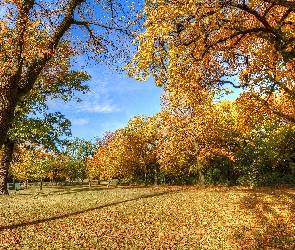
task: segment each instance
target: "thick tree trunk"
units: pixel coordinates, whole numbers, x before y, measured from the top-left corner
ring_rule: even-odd
[[[12,158],[14,147],[14,142],[11,140],[7,140],[5,144],[4,145],[3,155],[2,156],[0,168],[0,193],[1,195],[6,194],[8,194],[7,185],[7,179],[8,171]]]
[[[7,193],[6,188],[6,182],[9,165],[12,158],[14,144],[8,137],[8,132],[12,125],[14,119],[14,115],[15,109],[19,100],[21,96],[18,91],[19,77],[20,75],[18,69],[11,69],[12,71],[14,70],[14,74],[7,76],[3,76],[0,79],[0,149],[4,144],[4,152],[3,157],[1,161],[0,178],[0,194]]]
[[[18,88],[17,83],[15,77],[3,77],[0,81],[0,146],[4,145],[7,139],[7,135],[8,131],[11,127],[14,117],[14,113],[18,100],[19,102]]]

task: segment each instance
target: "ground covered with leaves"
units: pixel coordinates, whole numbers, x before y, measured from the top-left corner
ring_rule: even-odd
[[[294,189],[224,187],[200,189],[193,187],[127,187],[107,188],[103,186],[88,187],[84,186],[75,186],[71,187],[46,187],[39,193],[35,187],[31,187],[27,190],[22,190],[15,194],[0,197],[0,249],[6,249],[295,249],[295,193]]]

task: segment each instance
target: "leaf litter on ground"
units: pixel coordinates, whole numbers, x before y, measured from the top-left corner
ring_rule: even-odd
[[[16,194],[0,197],[0,249],[295,249],[295,243],[295,190],[286,188],[212,187],[201,189],[191,186],[155,187],[120,187],[114,188],[78,186],[74,187],[45,187],[43,192],[39,192],[33,186]]]

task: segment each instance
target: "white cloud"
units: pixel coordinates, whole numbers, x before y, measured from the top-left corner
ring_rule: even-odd
[[[100,104],[99,101],[83,101],[83,102],[79,104],[78,109],[79,112],[98,113],[103,114],[112,113],[120,111],[118,107],[112,103],[112,100],[108,100]]]
[[[71,119],[72,126],[73,125],[85,125],[89,123],[89,119],[79,118],[73,118],[75,119]]]
[[[108,122],[104,123],[100,123],[98,124],[102,127],[118,127],[122,125],[121,123],[113,123]]]
[[[116,106],[114,105],[110,105],[106,104],[108,105],[98,105],[88,108],[89,113],[90,112],[101,113],[112,113],[117,111],[118,110]]]

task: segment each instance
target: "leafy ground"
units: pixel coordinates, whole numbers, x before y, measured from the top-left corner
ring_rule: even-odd
[[[37,188],[33,187],[8,196],[0,196],[0,249],[295,249],[295,190],[291,189],[259,188],[255,189],[238,187],[228,188],[224,187],[200,189],[193,187],[162,187],[158,188],[128,187],[107,188],[103,186],[90,187],[74,186],[72,187],[45,187],[44,192],[38,193]]]

